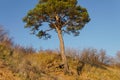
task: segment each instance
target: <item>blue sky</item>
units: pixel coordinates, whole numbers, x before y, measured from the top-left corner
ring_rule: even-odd
[[[78,0],[78,2],[79,4],[87,9],[89,13],[91,20],[82,30],[81,29],[80,36],[76,37],[75,37],[68,35],[64,35],[65,45],[67,47],[83,50],[81,49],[85,48],[95,48],[99,50],[101,49],[105,49],[107,53],[108,54],[112,55],[116,54],[116,52],[120,50],[120,36],[119,38],[120,32],[120,4],[119,6],[120,0]],[[26,15],[29,10],[33,8],[37,4],[38,0],[0,0],[0,25],[1,25],[8,31],[10,36],[13,37],[14,42],[17,44],[19,44],[25,46],[32,46],[37,49],[43,48],[44,49],[55,49],[59,48],[59,41],[56,33],[54,32],[51,39],[47,40],[38,39],[36,36],[28,34],[30,33],[29,29],[24,29],[24,23],[22,22],[22,18]]]

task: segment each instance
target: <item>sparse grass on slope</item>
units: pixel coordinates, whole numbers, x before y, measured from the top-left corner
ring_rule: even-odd
[[[21,80],[19,77],[15,76],[13,72],[10,70],[9,70],[8,66],[6,66],[3,62],[2,63],[0,59],[0,80]]]
[[[84,68],[84,69],[82,73],[79,77],[80,80],[120,80],[120,75],[119,77],[120,73],[120,70],[116,68],[105,67],[107,68],[105,69],[94,67],[95,66],[90,67],[90,65],[86,65]]]
[[[1,44],[0,47],[0,80],[120,80],[120,68],[110,67],[111,66],[106,66],[98,62],[99,63],[96,63],[97,58],[96,58],[96,54],[94,54],[95,58],[92,55],[92,57],[89,56],[87,60],[88,61],[83,61],[87,58],[84,58],[81,62],[81,58],[80,60],[78,55],[78,58],[73,57],[73,55],[71,56],[67,56],[69,67],[71,73],[69,75],[65,75],[63,71],[63,67],[61,61],[61,57],[57,52],[49,50],[45,51],[41,51],[37,53],[36,53],[30,48],[31,49],[27,48],[28,49],[22,47],[18,47],[12,48]],[[85,62],[83,66],[82,67],[83,62]],[[93,63],[92,60],[93,60],[95,61]],[[90,60],[88,59],[91,59],[91,62]],[[79,73],[80,75],[77,74]],[[86,57],[85,55],[84,57]]]
[[[5,65],[4,64],[4,68],[0,67],[0,77],[1,78],[0,80],[120,80],[120,70],[117,68],[115,68],[104,66],[101,65],[100,67],[95,65],[92,65],[88,63],[85,63],[85,64],[80,74],[81,75],[77,75],[77,72],[78,60],[71,57],[68,57],[68,60],[70,67],[69,66],[71,73],[70,75],[64,75],[63,69],[61,67],[60,69],[61,60],[60,55],[55,53],[54,51],[43,51],[43,52],[32,54],[25,54],[13,53],[12,55],[8,56],[3,59],[2,57],[1,60],[0,58],[1,62],[0,66],[2,66],[3,64],[2,65],[3,61]]]

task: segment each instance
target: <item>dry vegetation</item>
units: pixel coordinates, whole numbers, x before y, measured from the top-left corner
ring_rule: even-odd
[[[44,50],[46,51],[41,50],[37,52],[31,47],[24,47],[17,45],[13,44],[12,40],[9,38],[2,28],[0,28],[0,80],[120,80],[120,57],[120,52],[117,53],[115,58],[107,56],[105,50],[103,50],[97,51],[99,50],[88,48],[90,49],[84,49],[83,51],[79,51],[72,49],[68,49],[66,50],[68,62],[69,62],[69,68],[71,73],[68,75],[64,75],[63,69],[63,65],[61,63],[61,58],[59,52],[54,50]]]

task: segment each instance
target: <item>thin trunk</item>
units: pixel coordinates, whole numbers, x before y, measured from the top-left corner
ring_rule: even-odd
[[[65,53],[64,41],[62,35],[62,31],[61,30],[57,28],[56,31],[57,29],[58,36],[60,43],[60,51],[62,59],[64,66],[64,71],[65,73],[69,73],[69,68],[68,64]]]

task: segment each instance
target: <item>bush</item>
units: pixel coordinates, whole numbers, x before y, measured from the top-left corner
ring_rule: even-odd
[[[110,65],[111,63],[111,58],[107,56],[105,50],[103,50],[97,51],[97,49],[93,49],[89,48],[88,49],[84,49],[81,53],[80,56],[80,60],[86,63],[88,63],[92,65],[100,65],[98,66],[103,65]]]

